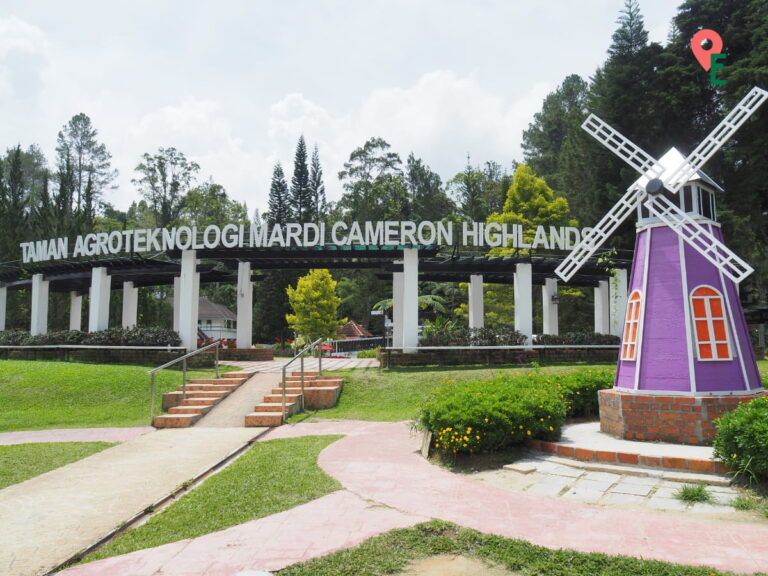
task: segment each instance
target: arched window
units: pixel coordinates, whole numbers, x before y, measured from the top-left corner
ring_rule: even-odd
[[[704,361],[727,360],[732,359],[731,350],[726,323],[725,312],[723,304],[723,298],[720,292],[710,286],[698,286],[692,292],[690,297],[694,326],[694,332],[698,359]]]
[[[640,319],[641,299],[640,291],[634,290],[630,295],[627,306],[625,325],[623,334],[621,359],[627,361],[635,361],[637,353],[637,340],[638,336]]]

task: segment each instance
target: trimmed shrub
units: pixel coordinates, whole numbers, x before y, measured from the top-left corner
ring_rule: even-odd
[[[739,406],[716,421],[717,430],[714,442],[714,455],[721,460],[732,470],[739,474],[746,475],[751,481],[755,481],[768,479],[768,397],[764,396]]]
[[[120,328],[113,328],[103,331],[90,333],[79,331],[55,331],[33,336],[25,331],[6,331],[0,332],[0,345],[15,345],[22,346],[45,345],[64,345],[123,346],[178,346],[181,340],[176,332],[167,329],[155,327],[133,327],[128,329]]]
[[[369,350],[362,350],[357,352],[357,358],[363,359],[368,358],[376,358],[377,354],[381,347],[377,347]]]
[[[534,343],[540,345],[619,345],[621,341],[620,337],[610,334],[606,334],[583,332],[571,332],[557,335],[546,334],[536,335]]]
[[[420,345],[425,346],[502,346],[523,345],[527,341],[527,336],[515,330],[512,326],[502,325],[494,327],[486,327],[473,329],[463,326],[458,326],[455,321],[442,321],[439,319],[425,324],[422,334]]]
[[[614,375],[611,370],[588,370],[583,372],[554,375],[536,372],[514,377],[507,376],[490,380],[457,384],[448,382],[436,391],[432,397],[423,404],[417,419],[417,427],[432,432],[435,450],[445,454],[491,452],[522,444],[528,439],[555,440],[559,438],[562,426],[568,416],[589,416],[598,412],[597,390],[612,387]]]

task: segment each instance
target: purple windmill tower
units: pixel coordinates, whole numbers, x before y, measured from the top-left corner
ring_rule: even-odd
[[[738,284],[754,270],[725,246],[716,216],[715,193],[719,186],[699,170],[768,97],[768,92],[755,87],[687,158],[673,148],[657,161],[594,115],[589,116],[582,127],[641,174],[618,202],[560,265],[556,272],[566,282],[635,209],[638,217],[635,251],[615,387],[600,393],[601,430],[628,439],[673,441],[694,444],[707,443],[714,434],[713,420],[743,401],[750,400],[763,391],[738,292]]]

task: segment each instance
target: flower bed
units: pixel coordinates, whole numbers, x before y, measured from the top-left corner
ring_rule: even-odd
[[[597,391],[613,386],[614,373],[612,369],[584,371],[554,375],[535,372],[513,377],[505,376],[489,380],[457,384],[447,381],[422,407],[417,420],[417,426],[432,433],[434,447],[438,452],[450,455],[462,453],[491,452],[523,444],[527,439],[557,440],[567,417],[595,416],[598,411]]]

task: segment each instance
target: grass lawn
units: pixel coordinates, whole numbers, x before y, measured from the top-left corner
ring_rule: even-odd
[[[244,454],[227,467],[153,517],[145,524],[124,533],[87,557],[86,562],[202,535],[286,510],[315,499],[341,488],[340,484],[317,467],[317,457],[323,449],[342,436],[313,436],[293,439],[280,439],[255,444]]]
[[[0,420],[0,432],[62,428],[113,427],[149,426],[150,393],[150,378],[147,374],[148,366],[36,361],[2,360],[0,364],[0,405],[2,409]],[[156,405],[158,412],[162,393],[174,389],[181,381],[181,372],[165,370],[157,375]],[[188,371],[188,378],[211,376],[214,369]]]
[[[76,461],[115,445],[114,443],[100,442],[69,442],[65,443],[35,443],[4,446],[0,446],[0,489],[15,484]]]
[[[376,421],[400,421],[413,419],[417,414],[420,404],[438,387],[448,382],[456,383],[473,380],[483,380],[503,375],[523,375],[534,369],[528,367],[512,366],[487,368],[473,367],[432,367],[395,368],[386,370],[350,370],[334,371],[332,375],[338,375],[344,378],[344,387],[337,406],[330,409],[308,412],[293,416],[289,421],[296,422],[309,417],[336,419],[352,419]],[[594,368],[612,368],[614,364],[588,365],[561,365],[537,369],[549,373],[559,373]]]
[[[573,576],[611,576],[632,575],[655,576],[719,576],[727,573],[709,568],[684,566],[658,561],[642,560],[628,557],[581,553],[568,550],[550,550],[521,541],[488,535],[439,521],[433,521],[405,529],[399,529],[371,539],[356,547],[340,551],[325,557],[292,566],[278,572],[278,576],[372,576],[402,573],[411,561],[438,555],[458,555],[483,559],[499,565],[519,575]]]

